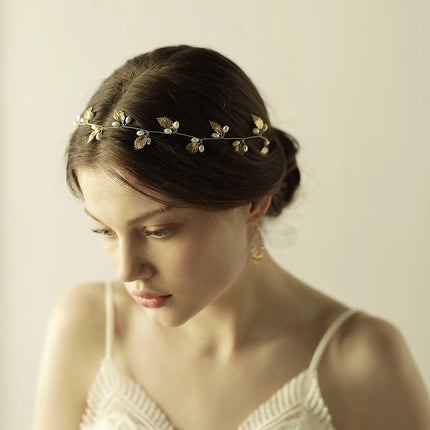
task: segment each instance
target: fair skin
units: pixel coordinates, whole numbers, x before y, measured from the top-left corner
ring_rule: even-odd
[[[237,429],[250,413],[292,378],[306,368],[318,342],[329,325],[347,307],[306,285],[279,267],[267,253],[258,267],[252,263],[250,256],[256,222],[263,217],[270,203],[270,195],[228,211],[210,212],[199,209],[168,207],[125,187],[98,170],[81,170],[78,175],[85,202],[86,212],[93,218],[106,254],[120,277],[115,287],[115,336],[114,359],[123,370],[146,390],[167,414],[176,428],[187,430]],[[429,401],[424,385],[402,337],[395,327],[384,321],[361,313],[352,317],[339,329],[326,350],[318,370],[322,395],[338,430],[430,428]],[[34,430],[76,429],[84,412],[86,397],[104,352],[104,293],[103,284],[79,286],[69,290],[59,302],[49,330],[42,365]],[[141,288],[148,292],[171,296],[165,305],[154,309],[140,306],[131,293]]]

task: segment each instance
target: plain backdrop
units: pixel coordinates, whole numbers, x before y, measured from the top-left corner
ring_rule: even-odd
[[[115,275],[105,259],[80,202],[69,195],[64,179],[64,151],[75,117],[83,111],[90,95],[104,78],[130,57],[163,45],[183,43],[213,48],[232,58],[251,76],[269,105],[273,124],[295,134],[301,145],[299,160],[303,177],[302,189],[294,205],[277,222],[266,225],[266,241],[278,262],[309,283],[343,302],[394,322],[405,335],[426,383],[430,385],[430,221],[430,85],[430,2],[426,0],[296,0],[139,1],[79,0],[68,2],[50,0],[3,0],[1,14],[1,309],[1,395],[0,428],[10,430],[30,428],[40,354],[49,313],[63,290],[76,283],[111,278]]]

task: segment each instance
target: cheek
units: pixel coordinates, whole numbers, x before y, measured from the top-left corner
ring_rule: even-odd
[[[110,264],[116,269],[117,267],[116,255],[115,250],[114,244],[105,239],[102,239],[101,242],[102,250]]]
[[[217,283],[222,283],[231,282],[232,278],[237,277],[246,262],[247,244],[246,229],[242,232],[238,231],[234,231],[232,236],[231,231],[219,229],[215,232],[207,234],[203,234],[193,239],[182,243],[176,250],[166,257],[163,265],[173,274],[179,275],[183,279],[195,278],[196,282],[202,281],[206,283],[213,281]]]

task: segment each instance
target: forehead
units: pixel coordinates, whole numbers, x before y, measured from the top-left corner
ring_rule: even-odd
[[[142,193],[136,190],[127,185],[119,179],[100,169],[78,169],[77,176],[87,210],[92,213],[100,211],[110,211],[122,209],[133,212],[135,210],[152,210],[169,206],[167,197],[148,190],[142,189]]]
[[[211,211],[201,209],[175,201],[164,195],[155,193],[151,190],[144,189],[140,192],[132,188],[101,169],[78,169],[77,176],[85,204],[85,211],[92,217],[101,222],[111,226],[120,223],[130,223],[138,219],[154,214],[175,213],[185,213],[189,215],[192,209],[193,218],[204,219],[209,222],[218,222],[224,219],[230,223],[235,219],[239,212],[242,212],[247,205],[227,210]]]

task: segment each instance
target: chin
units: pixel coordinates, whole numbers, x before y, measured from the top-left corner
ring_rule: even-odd
[[[202,309],[192,310],[187,311],[189,312],[175,312],[174,310],[166,308],[148,312],[147,311],[147,316],[150,321],[156,324],[165,328],[176,328],[182,326],[195,317]]]
[[[162,327],[167,328],[173,328],[181,326],[191,319],[194,315],[180,315],[169,312],[163,309],[157,309],[153,310],[144,310],[149,321]]]

